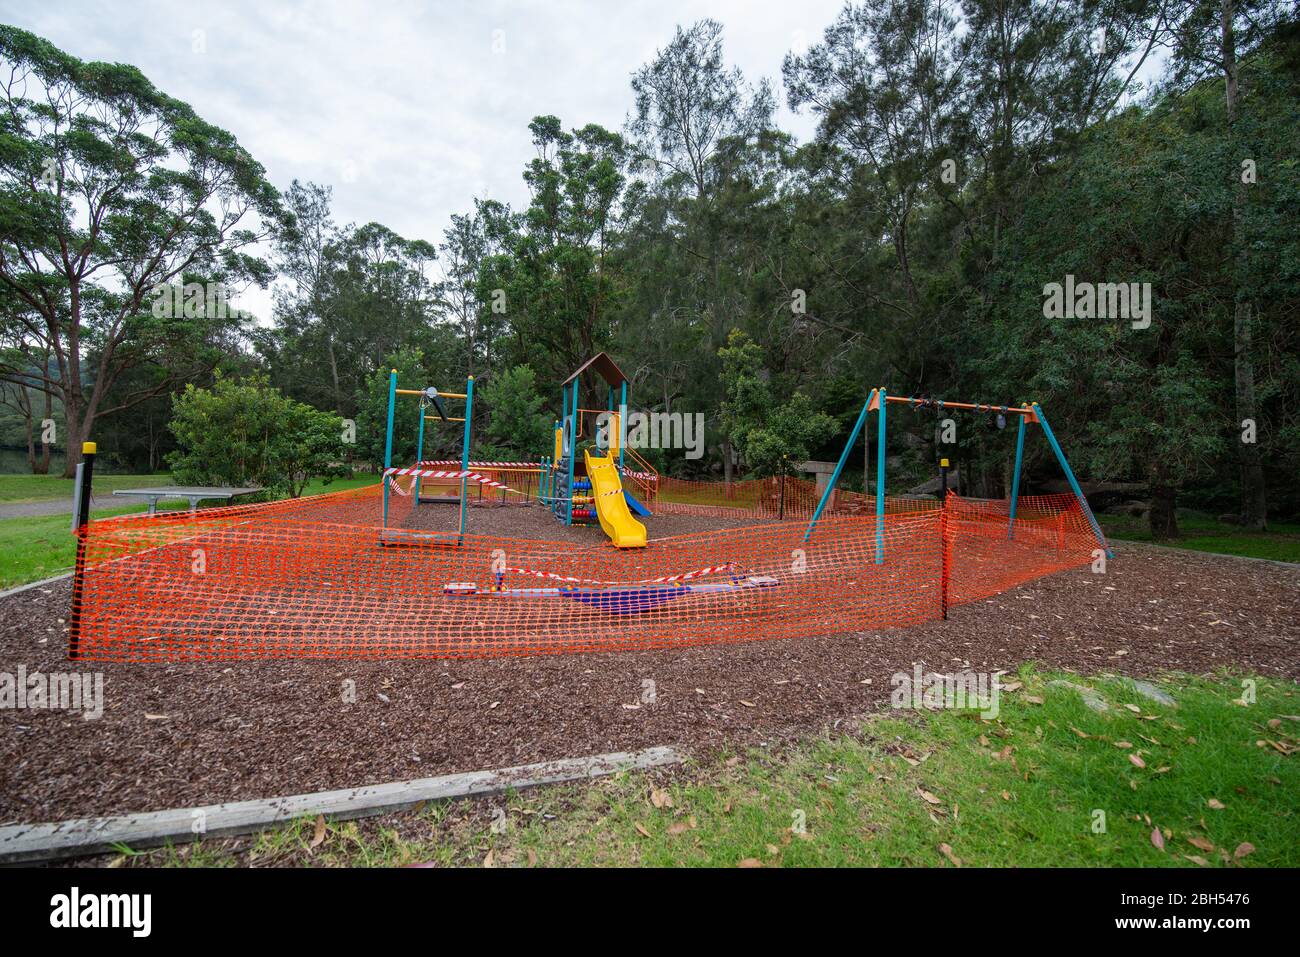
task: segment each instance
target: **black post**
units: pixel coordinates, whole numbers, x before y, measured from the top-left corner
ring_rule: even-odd
[[[941,604],[942,618],[946,621],[948,617],[950,571],[951,567],[948,528],[948,514],[946,502],[947,495],[949,460],[945,458],[940,458],[940,533],[941,555]]]
[[[783,520],[784,516],[785,484],[786,484],[786,468],[788,456],[783,455],[781,469],[779,499],[779,520]]]
[[[86,530],[89,523],[89,515],[92,492],[93,468],[97,447],[95,442],[84,442],[82,446],[82,461],[77,471],[77,493],[78,511],[74,533],[77,539],[72,592],[72,604],[69,621],[69,658],[74,661],[80,657],[80,621],[86,546]]]

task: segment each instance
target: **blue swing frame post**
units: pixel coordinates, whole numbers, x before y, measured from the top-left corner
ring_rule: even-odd
[[[424,398],[417,402],[419,418],[417,442],[416,463],[417,469],[423,461],[423,443],[426,419]],[[415,503],[419,504],[422,479],[417,475],[415,480],[414,487]]]
[[[803,542],[808,542],[819,518],[833,491],[871,408],[880,391],[872,388],[865,402],[847,441],[834,471],[821,497],[804,535]]]
[[[1026,416],[1022,415],[1019,418],[1013,478],[1010,495],[1008,535],[1008,540],[1014,539],[1014,525],[1017,508],[1020,479],[1022,469],[1023,453],[1026,428]]]
[[[464,418],[461,467],[462,472],[468,471],[470,450],[474,378],[471,374],[467,379]],[[467,478],[463,474],[460,481],[460,510],[458,540],[459,545],[463,539],[466,525],[467,495]]]
[[[1113,552],[1108,544],[1102,531],[1055,436],[1040,406],[1036,403],[1031,403],[1031,407],[1067,479],[1069,484],[1085,515],[1098,542],[1107,556],[1113,558]]]

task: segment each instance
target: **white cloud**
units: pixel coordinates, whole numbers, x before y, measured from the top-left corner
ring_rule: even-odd
[[[438,241],[452,213],[468,211],[476,194],[520,205],[527,197],[520,173],[533,155],[527,124],[535,114],[556,114],[568,128],[595,122],[618,130],[632,106],[629,76],[682,26],[707,15],[724,23],[727,56],[754,82],[766,75],[779,88],[780,60],[800,38],[816,40],[841,6],[840,0],[757,4],[737,0],[640,2],[456,3],[233,2],[229,3],[96,2],[84,0],[44,6],[0,0],[0,18],[42,36],[74,56],[135,64],[161,89],[190,103],[202,117],[232,132],[266,168],[273,183],[282,189],[294,178],[331,184],[339,221],[379,221],[408,237]],[[781,125],[804,138],[813,131],[810,117],[794,117],[782,106]],[[245,295],[242,304],[266,315],[270,296]]]

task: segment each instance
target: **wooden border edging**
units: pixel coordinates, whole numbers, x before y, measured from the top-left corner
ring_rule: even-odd
[[[506,768],[284,797],[110,817],[76,819],[53,823],[0,826],[0,864],[45,861],[112,852],[117,844],[137,849],[208,838],[249,834],[299,817],[321,815],[338,821],[408,809],[422,802],[492,794],[511,788],[518,789],[609,775],[623,770],[648,768],[678,763],[681,759],[672,747],[657,747],[635,752],[620,752]]]
[[[0,592],[0,599],[2,599],[34,589],[45,585],[49,585],[72,577],[73,573],[72,570],[64,573],[44,579],[20,585]]]

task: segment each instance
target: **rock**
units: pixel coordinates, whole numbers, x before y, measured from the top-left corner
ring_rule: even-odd
[[[1064,680],[1059,679],[1049,682],[1049,686],[1066,688],[1080,695],[1085,705],[1092,710],[1101,713],[1107,713],[1110,709],[1108,703],[1095,689]]]

